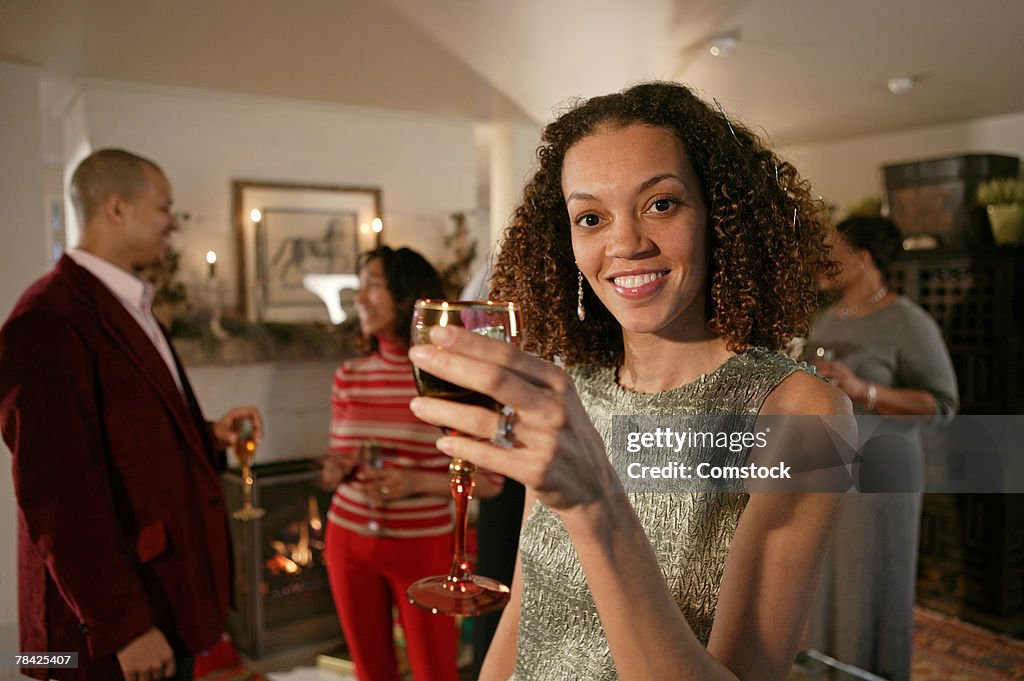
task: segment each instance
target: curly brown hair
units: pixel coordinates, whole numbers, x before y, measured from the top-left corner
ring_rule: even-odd
[[[623,354],[622,329],[584,280],[585,322],[577,318],[577,275],[571,241],[571,227],[561,187],[561,171],[566,152],[580,140],[599,131],[637,124],[669,129],[680,140],[701,183],[708,214],[709,267],[706,305],[707,329],[726,340],[729,349],[737,352],[756,345],[779,349],[795,336],[807,334],[809,314],[817,308],[816,277],[834,275],[838,265],[829,259],[827,210],[792,165],[776,156],[751,131],[713,109],[682,84],[650,81],[613,94],[577,102],[545,128],[537,155],[540,166],[525,188],[523,198],[504,234],[490,287],[492,299],[517,301],[522,307],[526,349],[548,359],[559,355],[566,364],[620,364]]]

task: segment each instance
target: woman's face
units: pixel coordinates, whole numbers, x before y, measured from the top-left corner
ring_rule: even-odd
[[[681,141],[668,129],[642,125],[632,125],[622,128],[606,129],[584,138],[566,152],[562,170],[562,189],[569,213],[576,264],[594,291],[627,333],[650,333],[677,338],[705,325],[705,295],[708,270],[707,245],[707,212],[700,184]]]
[[[363,336],[381,339],[394,339],[393,327],[397,317],[396,303],[388,289],[387,282],[380,258],[373,258],[366,263],[359,273],[360,286],[355,298],[355,306]]]
[[[843,237],[837,234],[833,238],[833,242],[830,257],[841,265],[841,270],[834,278],[820,278],[819,285],[823,290],[839,293],[859,283],[863,277],[867,268],[874,265],[869,255],[864,249],[856,249]]]

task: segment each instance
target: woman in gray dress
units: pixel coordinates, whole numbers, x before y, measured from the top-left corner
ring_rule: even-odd
[[[830,655],[894,681],[910,679],[914,596],[923,474],[923,460],[919,430],[912,419],[860,418],[862,454],[857,483],[860,494],[849,497],[825,568],[810,623],[810,645]],[[954,416],[959,403],[955,374],[938,326],[930,316],[912,301],[889,290],[886,285],[887,266],[902,250],[900,232],[888,219],[863,217],[846,220],[838,225],[832,256],[843,266],[840,274],[822,281],[823,288],[838,295],[837,302],[820,313],[807,340],[818,370],[851,398],[857,415],[920,416],[939,423]]]
[[[808,320],[817,274],[830,271],[821,206],[792,167],[767,150],[756,136],[676,83],[650,83],[580,103],[546,128],[536,172],[502,242],[491,290],[492,298],[519,302],[523,312],[523,350],[454,328],[431,330],[432,346],[416,346],[409,352],[414,364],[431,373],[490,395],[514,411],[514,416],[438,399],[416,398],[412,410],[427,422],[455,427],[463,435],[440,438],[438,448],[521,481],[526,488],[525,520],[512,590],[480,679],[696,681],[785,678],[791,667],[841,500],[836,494],[764,493],[736,486],[707,493],[635,491],[623,494],[611,459],[627,454],[615,445],[614,416],[692,416],[704,426],[717,414],[733,415],[745,435],[764,427],[762,416],[799,414],[835,415],[846,438],[854,439],[848,400],[841,392],[776,351]],[[678,461],[695,467],[716,453],[694,444],[678,451]],[[759,453],[720,452],[731,465],[759,460]]]

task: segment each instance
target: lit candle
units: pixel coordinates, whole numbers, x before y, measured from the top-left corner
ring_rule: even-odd
[[[209,250],[206,254],[206,261],[208,264],[208,277],[211,279],[214,279],[217,257],[216,253],[212,250]]]

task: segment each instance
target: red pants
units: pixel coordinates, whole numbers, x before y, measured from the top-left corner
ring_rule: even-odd
[[[328,521],[326,537],[326,551],[331,590],[347,644],[355,663],[358,681],[400,681],[393,642],[392,606],[397,604],[401,625],[405,633],[409,660],[415,681],[458,681],[457,659],[457,633],[453,617],[432,614],[408,602],[407,587],[423,577],[448,573],[452,554],[452,534],[423,538],[392,538],[360,535]]]

